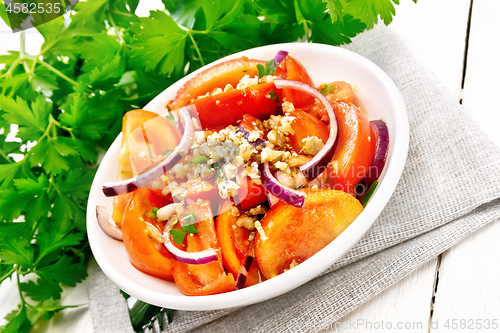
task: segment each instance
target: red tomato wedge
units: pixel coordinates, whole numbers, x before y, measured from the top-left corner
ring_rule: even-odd
[[[267,201],[266,191],[262,185],[257,184],[251,180],[251,178],[247,176],[246,181],[242,182],[238,191],[239,207],[243,210],[248,210],[254,207]]]
[[[201,125],[204,129],[216,130],[221,129],[240,120],[246,114],[250,114],[258,118],[265,118],[272,114],[276,114],[281,106],[281,90],[276,88],[273,83],[264,83],[250,86],[243,90],[235,89],[217,94],[196,99],[193,103],[196,107]]]
[[[257,64],[265,65],[265,61],[245,58],[245,57],[226,61],[211,67],[201,72],[184,84],[178,91],[175,97],[168,104],[171,110],[178,109],[190,103],[196,97],[212,91],[216,88],[224,89],[227,84],[231,84],[234,88],[243,76],[248,75],[251,77],[258,75]]]
[[[338,134],[337,145],[333,158],[326,171],[328,177],[328,184],[330,188],[344,191],[352,194],[355,186],[366,175],[373,160],[375,151],[371,136],[372,132],[370,124],[366,114],[353,104],[342,100],[333,100],[332,104],[337,120],[339,128]]]
[[[286,72],[286,79],[299,81],[307,84],[312,87],[314,87],[314,84],[312,80],[304,66],[298,61],[291,56],[287,56],[284,61],[280,65]],[[308,94],[297,90],[291,89],[283,89],[283,96],[286,101],[293,103],[296,108],[308,107],[314,104],[315,98]]]
[[[263,126],[261,120],[260,120],[252,115],[248,114],[244,114],[241,120],[238,125],[243,128],[249,131],[258,130],[263,130]]]
[[[185,295],[196,296],[215,294],[230,291],[235,289],[235,280],[232,274],[225,274],[219,242],[216,233],[210,205],[208,201],[198,203],[193,203],[189,206],[191,210],[186,210],[181,216],[192,214],[192,210],[200,217],[201,221],[196,218],[196,227],[199,233],[187,235],[184,243],[186,244],[185,251],[190,252],[198,252],[210,248],[214,249],[219,256],[218,260],[208,264],[197,265],[183,264],[174,259],[173,268],[173,274],[174,280],[179,288]]]
[[[163,151],[175,149],[180,140],[180,134],[176,129],[166,118],[159,116],[155,113],[142,110],[133,110],[126,113],[123,118],[122,131],[122,148],[120,152],[118,163],[119,163],[117,180],[121,180],[131,178],[152,165],[163,157]],[[113,202],[113,219],[118,226],[121,225],[125,208],[130,200],[132,193],[116,196]]]
[[[122,225],[123,237],[123,241],[131,262],[136,268],[150,275],[163,279],[172,279],[172,261],[174,260],[163,245],[147,235],[146,221],[157,227],[159,232],[163,232],[164,223],[144,215],[151,211],[153,207],[162,207],[173,202],[171,197],[162,195],[160,190],[151,190],[140,188],[133,192],[132,198],[125,211]]]
[[[338,81],[327,84],[324,84],[319,87],[319,90],[325,89],[326,87],[331,86],[330,91],[325,95],[330,102],[336,100],[342,100],[346,102],[350,102],[359,107],[363,109],[361,102],[354,92],[352,86],[345,82],[341,81]],[[316,100],[314,104],[308,111],[315,116],[323,121],[328,122],[328,115],[322,103]]]
[[[217,235],[221,245],[223,262],[225,269],[234,275],[232,276],[237,276],[245,262],[247,256],[255,257],[253,248],[254,240],[249,241],[250,231],[243,227],[238,227],[236,223],[239,216],[233,215],[232,210],[233,204],[228,199],[221,208],[221,213],[218,215],[216,223]],[[261,279],[259,269],[255,259],[250,267],[244,287],[247,287],[259,283]]]
[[[333,190],[308,191],[304,208],[300,209],[284,203],[280,201],[269,210],[261,222],[266,238],[257,233],[255,243],[256,258],[262,274],[268,279],[278,275],[309,258],[327,245],[349,226],[361,212],[363,208],[358,200],[345,192]]]
[[[320,120],[314,116],[302,110],[298,109],[291,112],[290,111],[290,115],[295,117],[295,120],[290,124],[294,131],[294,135],[288,135],[291,144],[296,153],[301,153],[304,143],[302,140],[307,138],[309,136],[317,136],[324,144],[328,140],[329,134],[329,130],[327,125]]]

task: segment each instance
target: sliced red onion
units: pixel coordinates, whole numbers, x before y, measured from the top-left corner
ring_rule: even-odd
[[[180,109],[179,114],[184,120],[185,129],[179,145],[175,149],[166,159],[154,167],[136,177],[120,181],[104,183],[103,188],[103,192],[108,197],[123,194],[134,191],[139,187],[145,187],[146,185],[160,177],[165,172],[171,169],[181,160],[183,152],[187,152],[192,146],[194,135],[194,127],[189,110],[187,109],[193,106],[188,106]]]
[[[242,266],[236,280],[235,288],[237,289],[241,289],[243,288],[246,281],[248,275],[248,271],[249,271],[254,259],[252,256],[247,256],[245,260],[245,262]]]
[[[285,88],[298,90],[306,93],[316,98],[324,105],[326,110],[327,110],[330,122],[330,130],[329,137],[323,148],[309,161],[301,166],[299,168],[309,182],[319,176],[324,171],[334,155],[334,146],[337,135],[338,128],[336,118],[331,104],[325,96],[319,91],[302,82],[292,80],[280,79],[275,79],[274,82],[275,86],[280,89]]]
[[[110,217],[106,207],[100,206],[96,206],[96,217],[101,230],[109,236],[117,240],[123,241],[123,234],[121,229],[120,229],[115,225],[111,223]]]
[[[167,223],[164,228],[163,233],[164,244],[166,248],[175,259],[182,263],[195,265],[200,264],[207,264],[212,262],[218,260],[218,256],[215,250],[212,248],[197,252],[187,252],[179,249],[172,243],[170,239],[170,235],[169,231],[171,230],[174,223]]]
[[[288,52],[283,50],[280,50],[276,55],[274,58],[278,65],[285,59],[288,54]]]
[[[238,125],[237,128],[238,128],[238,132],[242,133],[243,137],[252,145],[255,147],[260,146],[264,146],[267,142],[267,141],[260,138],[258,138],[254,141],[252,142],[249,140],[250,132],[242,127]]]
[[[305,203],[306,195],[304,192],[298,191],[290,188],[280,183],[272,174],[269,168],[268,162],[264,163],[265,164],[260,164],[259,168],[261,173],[262,183],[265,189],[271,194],[275,196],[280,200],[288,204],[298,208],[303,208]]]
[[[279,201],[279,199],[273,195],[268,192],[266,194],[269,205],[271,207],[278,203]]]
[[[384,167],[386,160],[388,151],[389,141],[389,135],[387,126],[384,121],[380,120],[376,120],[370,122],[373,132],[377,134],[377,140],[374,159],[372,164],[369,169],[367,174],[365,177],[365,181],[368,186],[378,179]]]

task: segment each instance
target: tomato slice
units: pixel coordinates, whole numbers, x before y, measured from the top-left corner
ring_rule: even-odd
[[[249,131],[259,130],[263,130],[263,126],[261,120],[260,120],[252,115],[248,114],[244,114],[242,117],[241,121],[239,122],[239,126]]]
[[[300,209],[284,203],[280,201],[270,209],[260,223],[267,238],[266,240],[257,232],[255,243],[256,258],[262,274],[269,279],[278,275],[309,258],[327,245],[348,227],[362,211],[363,207],[357,199],[345,192],[334,190],[322,190],[318,191],[308,191],[304,208]]]
[[[226,270],[233,274],[233,276],[237,276],[245,262],[247,256],[255,257],[253,248],[254,240],[249,240],[250,231],[243,227],[238,227],[236,223],[239,216],[233,215],[232,210],[233,204],[228,199],[222,206],[216,222],[217,236],[220,242],[221,246],[223,263]],[[261,282],[260,272],[255,259],[250,267],[244,287],[247,287]]]
[[[254,207],[267,201],[266,191],[262,185],[257,184],[251,180],[251,178],[247,176],[245,181],[243,181],[239,188],[238,193],[239,205],[244,211]]]
[[[126,113],[123,118],[122,131],[122,146],[118,161],[119,165],[117,179],[120,180],[131,178],[163,158],[163,151],[175,149],[181,138],[179,131],[165,118],[155,113],[143,110],[133,110]],[[113,213],[112,217],[117,225],[121,225],[123,217],[123,213],[132,196],[132,192],[117,196],[113,199]]]
[[[265,61],[243,57],[226,61],[211,67],[203,71],[185,83],[178,91],[173,100],[167,104],[173,110],[178,109],[190,103],[196,97],[212,91],[216,88],[224,89],[227,84],[231,84],[234,88],[243,76],[248,75],[251,77],[258,75],[257,64],[265,65]]]
[[[272,114],[276,114],[281,106],[281,90],[276,88],[273,82],[265,83],[250,86],[243,90],[235,89],[217,94],[203,97],[195,100],[193,103],[196,107],[201,125],[204,129],[216,130],[221,129],[231,124],[235,124],[239,120],[246,114],[252,115],[258,118],[266,118]]]
[[[374,145],[372,144],[371,129],[369,121],[365,113],[352,103],[341,100],[333,100],[332,104],[337,120],[339,128],[338,133],[337,146],[333,158],[326,171],[328,177],[328,184],[330,188],[340,190],[349,193],[353,193],[354,187],[367,173],[374,157]]]
[[[346,102],[350,102],[359,107],[363,109],[362,103],[361,102],[354,92],[352,86],[345,82],[341,81],[337,81],[328,84],[324,84],[319,87],[320,90],[326,88],[327,86],[331,86],[331,90],[325,95],[329,101],[342,100]],[[308,111],[319,119],[320,119],[328,123],[329,119],[328,114],[322,103],[316,100],[314,104]]]
[[[287,56],[283,62],[279,66],[286,70],[286,79],[299,81],[307,84],[312,87],[314,87],[314,84],[312,80],[304,66],[297,60],[291,56]],[[297,90],[286,88],[288,89],[283,89],[283,96],[286,101],[293,103],[296,108],[308,107],[314,104],[315,98],[308,94]]]
[[[302,140],[310,136],[315,136],[321,140],[324,144],[328,140],[329,134],[328,126],[320,120],[314,116],[300,109],[297,109],[289,113],[296,118],[292,121],[291,126],[294,131],[293,135],[288,135],[291,144],[296,153],[301,153],[305,143]]]
[[[190,252],[198,252],[209,248],[213,248],[219,256],[218,260],[208,264],[197,265],[183,264],[174,259],[173,268],[173,277],[180,290],[186,295],[195,296],[215,294],[230,291],[235,289],[235,280],[232,274],[226,274],[223,267],[221,250],[215,229],[212,213],[209,202],[200,200],[189,205],[191,210],[187,209],[181,216],[186,216],[192,214],[192,209],[201,220],[196,222],[197,234],[187,234],[185,241],[185,251]]]
[[[172,279],[172,258],[166,249],[163,245],[147,235],[146,221],[157,227],[161,233],[165,224],[145,215],[155,207],[159,208],[173,202],[171,196],[163,196],[160,190],[151,190],[140,188],[133,192],[132,198],[125,211],[122,226],[123,236],[123,241],[131,262],[136,268],[150,275],[163,279]]]

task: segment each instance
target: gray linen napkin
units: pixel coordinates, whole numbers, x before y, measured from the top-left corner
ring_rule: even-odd
[[[401,179],[389,203],[370,230],[353,249],[319,277],[292,291],[268,301],[242,308],[202,312],[175,311],[173,323],[167,327],[167,332],[297,332],[314,331],[337,320],[378,294],[426,262],[446,250],[477,229],[500,217],[500,185],[496,175],[500,174],[500,151],[467,115],[434,75],[417,64],[414,58],[390,28],[378,27],[357,37],[347,48],[368,58],[382,68],[394,81],[402,93],[408,109],[410,125],[410,143],[408,159]],[[116,287],[95,264],[90,270],[89,298],[95,332],[131,332],[125,302]]]

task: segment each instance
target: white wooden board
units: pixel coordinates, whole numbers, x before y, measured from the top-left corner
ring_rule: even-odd
[[[430,305],[431,299],[437,260],[435,259],[427,263],[405,278],[341,319],[332,325],[332,329],[324,332],[338,332],[351,333],[360,332],[369,333],[391,331],[391,330],[408,332],[423,333],[428,331],[428,322],[430,314]]]

